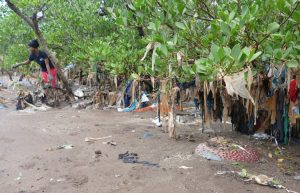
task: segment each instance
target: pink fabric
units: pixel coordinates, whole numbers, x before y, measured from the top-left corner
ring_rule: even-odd
[[[53,78],[51,83],[52,85],[52,87],[56,87],[57,81],[57,73],[55,68],[51,69],[50,68],[50,72]],[[48,83],[48,72],[41,72],[41,75],[43,82]]]

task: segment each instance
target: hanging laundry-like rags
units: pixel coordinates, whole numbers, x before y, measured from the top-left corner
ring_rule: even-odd
[[[245,76],[244,77],[245,69],[244,71],[237,73],[231,76],[225,76],[224,79],[226,86],[227,93],[232,96],[236,95],[246,99],[249,99],[254,105],[254,99],[253,99],[245,85],[246,85]]]

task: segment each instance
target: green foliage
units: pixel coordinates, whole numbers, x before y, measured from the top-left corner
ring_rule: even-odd
[[[45,5],[44,17],[40,23],[41,28],[50,46],[64,63],[74,62],[84,69],[89,69],[95,64],[105,60],[105,69],[116,75],[121,75],[134,78],[147,75],[159,77],[177,77],[182,80],[190,80],[198,74],[202,80],[213,79],[220,73],[229,74],[235,73],[255,61],[260,64],[261,59],[269,58],[273,64],[285,63],[292,68],[298,67],[300,50],[299,43],[300,6],[298,0],[246,0],[242,1],[236,0],[205,1],[195,0],[146,0],[118,1],[108,0],[103,1],[63,0],[46,1],[42,0],[20,0],[15,2],[27,15],[31,15]],[[33,38],[33,34],[30,30],[17,16],[6,9],[4,16],[0,17],[0,25],[5,27],[0,29],[0,52],[4,57],[3,65],[7,67],[25,57],[26,49],[17,49],[25,45],[28,40]],[[149,52],[145,60],[141,61],[147,46],[150,42],[156,44]],[[179,66],[176,59],[178,51],[184,53],[183,64]],[[195,60],[194,64],[190,64],[189,60]],[[173,68],[169,74],[169,66]],[[4,10],[6,6],[0,6]]]

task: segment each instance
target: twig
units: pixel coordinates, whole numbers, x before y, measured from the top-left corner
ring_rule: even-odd
[[[5,1],[10,9],[11,9],[20,17],[32,28],[34,29],[34,25],[32,21],[29,18],[29,17],[22,13],[20,9],[14,4],[9,0],[5,0]]]
[[[217,18],[211,14],[209,8],[205,2],[203,1],[201,1],[200,4],[201,4],[206,8],[204,8],[201,6],[199,6],[199,8],[213,19]]]

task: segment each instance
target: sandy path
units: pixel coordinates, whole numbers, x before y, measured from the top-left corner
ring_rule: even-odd
[[[72,109],[52,110],[45,112],[37,112],[32,114],[16,112],[11,105],[8,109],[0,110],[0,192],[11,193],[120,193],[128,192],[133,193],[228,193],[236,192],[241,193],[255,193],[262,192],[266,193],[285,192],[281,190],[277,190],[252,184],[246,184],[232,177],[221,177],[213,176],[218,169],[227,169],[227,165],[219,162],[210,162],[192,153],[198,143],[171,140],[159,129],[154,127],[149,119],[141,119],[140,117],[125,113],[119,113],[112,111],[79,111]],[[148,161],[152,163],[159,163],[159,168],[144,166],[140,164],[126,164],[118,159],[118,154],[127,152],[126,151],[138,153],[141,161]],[[84,137],[102,137],[111,135],[112,138],[91,144],[84,142]],[[45,150],[50,147],[54,147],[63,144],[73,144],[75,148],[67,150],[65,149],[50,151]],[[291,181],[288,185],[292,189],[300,191],[299,181]],[[118,146],[103,145],[102,141],[108,141],[113,139]],[[101,150],[102,156],[95,158],[94,150]],[[150,132],[153,136],[145,139],[144,135],[145,131]],[[185,170],[177,168],[182,165],[194,168]]]

